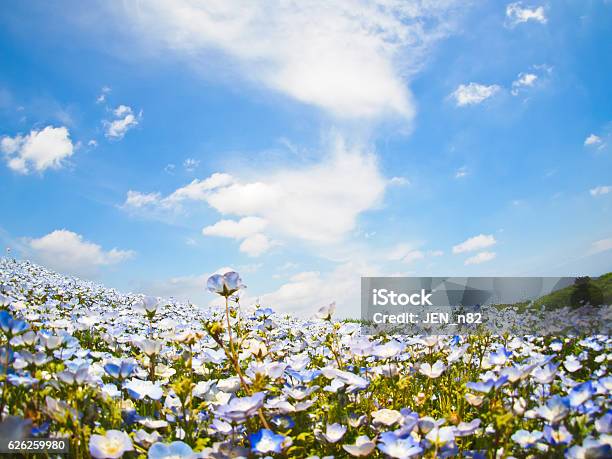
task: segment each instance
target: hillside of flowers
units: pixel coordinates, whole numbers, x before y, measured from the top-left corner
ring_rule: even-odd
[[[0,259],[0,438],[69,438],[71,458],[337,458],[360,457],[383,458],[525,458],[529,457],[612,458],[612,374],[612,339],[604,335],[562,337],[468,335],[464,336],[368,336],[361,333],[359,323],[334,320],[334,305],[312,305],[317,314],[310,320],[299,320],[278,314],[266,306],[240,306],[238,295],[244,287],[237,272],[212,276],[203,287],[226,302],[219,310],[202,310],[188,304],[140,295],[125,294],[88,282],[60,275],[28,262]]]

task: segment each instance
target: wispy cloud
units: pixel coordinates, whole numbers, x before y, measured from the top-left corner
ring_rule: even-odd
[[[224,68],[236,68],[236,74],[246,75],[270,89],[343,118],[371,118],[393,114],[408,119],[413,116],[415,108],[405,79],[420,68],[433,44],[450,32],[453,22],[460,12],[454,1],[410,3],[381,1],[287,2],[250,1],[229,2],[218,0],[203,2],[153,0],[136,4],[126,3],[120,14],[134,25],[140,36],[146,36],[149,44],[185,54],[196,66],[204,62],[210,68],[210,60],[205,58],[211,52],[224,56],[231,63]]]
[[[496,253],[492,252],[481,252],[465,260],[464,264],[467,266],[472,265],[484,263],[492,260],[496,257]]]
[[[453,246],[452,250],[453,254],[458,254],[482,249],[493,245],[497,242],[493,235],[480,234],[476,236],[472,237],[457,245]]]
[[[521,1],[509,4],[506,6],[506,14],[507,24],[512,27],[513,26],[530,21],[537,22],[541,24],[547,24],[547,19],[544,8],[543,6],[533,7],[525,7]]]
[[[455,100],[457,106],[461,107],[469,105],[476,105],[481,103],[493,96],[501,89],[500,86],[495,84],[491,85],[485,85],[472,82],[471,83],[459,85],[455,91],[451,95]]]
[[[591,196],[599,196],[607,194],[612,192],[612,185],[608,185],[610,186],[598,186],[592,189],[590,189],[590,192]]]

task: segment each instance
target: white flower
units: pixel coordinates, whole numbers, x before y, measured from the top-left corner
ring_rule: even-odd
[[[331,320],[331,317],[335,311],[336,307],[335,301],[329,304],[330,305],[323,306],[317,311],[316,316],[318,318],[324,320]]]
[[[161,387],[157,385],[150,381],[144,381],[133,377],[130,381],[125,383],[123,387],[129,391],[131,396],[139,400],[147,397],[153,400],[159,400],[163,395],[163,391]]]
[[[367,436],[363,435],[356,438],[354,445],[343,445],[343,449],[351,455],[356,457],[367,456],[373,451],[376,446],[374,442],[370,440]]]
[[[103,435],[92,435],[89,444],[89,449],[91,456],[97,459],[117,459],[123,456],[126,451],[133,451],[133,445],[129,436],[124,432],[116,430],[109,430]]]
[[[440,376],[444,372],[446,368],[442,361],[438,360],[434,364],[433,366],[428,363],[422,363],[419,368],[419,372],[424,375],[430,378],[436,378]]]
[[[388,409],[383,409],[372,412],[373,423],[378,424],[382,424],[386,426],[390,426],[401,421],[403,417],[399,411]]]
[[[346,432],[347,428],[339,423],[332,424],[328,424],[326,431],[323,436],[327,441],[331,443],[335,443],[339,441],[343,437]]]

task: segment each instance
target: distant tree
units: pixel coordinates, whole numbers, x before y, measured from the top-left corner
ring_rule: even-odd
[[[591,282],[591,278],[587,276],[576,278],[570,301],[572,307],[579,307],[588,304],[594,306],[599,306],[603,304],[603,294],[601,290]]]

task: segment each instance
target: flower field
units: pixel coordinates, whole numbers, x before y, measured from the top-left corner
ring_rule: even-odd
[[[0,260],[0,379],[2,383],[0,436],[5,439],[66,437],[70,442],[70,457],[120,458],[353,457],[391,458],[430,457],[531,457],[612,458],[612,374],[612,340],[607,336],[554,337],[473,335],[469,336],[362,336],[358,323],[333,320],[334,305],[322,307],[312,320],[300,320],[275,313],[267,307],[240,306],[235,295],[244,287],[237,273],[212,276],[205,288],[225,299],[226,308],[205,311],[188,304],[127,294],[54,273],[30,263],[4,259]]]

